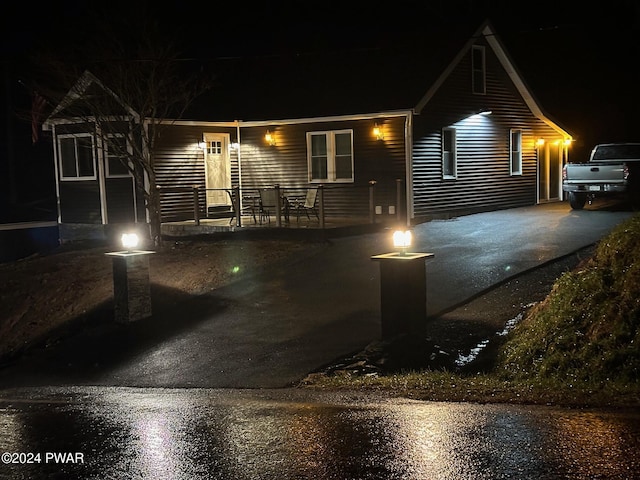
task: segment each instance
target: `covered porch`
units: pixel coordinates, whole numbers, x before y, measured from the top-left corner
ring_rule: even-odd
[[[163,237],[188,237],[220,233],[272,231],[323,232],[336,234],[357,231],[375,230],[392,225],[406,225],[407,221],[404,204],[404,193],[401,182],[396,182],[395,191],[382,191],[372,180],[366,188],[343,187],[350,188],[356,201],[347,204],[338,201],[337,188],[326,188],[322,185],[300,188],[283,187],[278,185],[241,189],[237,187],[226,189],[205,189],[197,187],[160,188],[162,211],[162,223],[161,232]],[[222,202],[213,208],[208,200],[208,195],[215,195],[219,198],[227,197],[227,203]],[[172,204],[185,206],[185,199],[190,199],[189,208],[175,209]]]

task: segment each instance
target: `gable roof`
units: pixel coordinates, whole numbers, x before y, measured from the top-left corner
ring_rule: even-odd
[[[127,115],[139,121],[139,115],[129,106],[124,102],[110,89],[103,84],[95,75],[88,71],[85,71],[68,92],[53,110],[43,124],[45,129],[57,119],[65,119],[83,117],[91,117],[95,112],[96,105],[99,105],[101,111],[121,115]]]

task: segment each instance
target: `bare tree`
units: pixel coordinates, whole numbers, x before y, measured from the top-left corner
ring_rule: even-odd
[[[57,105],[51,116],[91,126],[98,147],[108,151],[111,158],[117,157],[134,177],[139,190],[144,192],[145,204],[149,216],[150,236],[155,247],[160,247],[161,227],[160,194],[156,187],[155,156],[157,141],[163,129],[182,116],[193,101],[211,85],[202,68],[193,59],[185,58],[178,48],[168,41],[166,33],[144,15],[139,15],[143,20],[133,26],[100,23],[109,33],[100,32],[96,37],[98,42],[87,42],[87,49],[82,49],[85,55],[68,56],[61,60],[50,54],[38,58],[38,64],[47,68],[46,81],[34,83],[34,89]]]

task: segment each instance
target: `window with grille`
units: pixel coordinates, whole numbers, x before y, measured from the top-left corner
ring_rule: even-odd
[[[307,132],[308,177],[310,182],[353,182],[353,136],[351,130],[340,130],[342,131]]]
[[[93,136],[90,134],[78,134],[74,135],[60,135],[58,138],[58,147],[60,174],[61,180],[92,180],[96,178]]]

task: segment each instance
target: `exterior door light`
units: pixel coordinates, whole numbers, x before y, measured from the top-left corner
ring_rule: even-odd
[[[276,143],[275,136],[270,130],[267,130],[265,134],[265,141],[271,146],[275,146]]]
[[[384,140],[384,134],[382,128],[376,123],[375,122],[373,129],[373,135],[375,136],[376,140]]]

